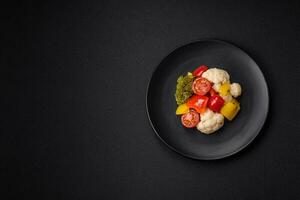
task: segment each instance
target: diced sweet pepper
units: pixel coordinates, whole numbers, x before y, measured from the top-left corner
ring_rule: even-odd
[[[184,104],[182,104],[177,107],[176,111],[176,115],[181,115],[185,114],[189,112],[189,108],[186,103]]]
[[[234,99],[232,101],[228,102],[221,108],[220,113],[229,120],[231,121],[237,114],[238,113],[240,109],[240,105],[238,101]]]
[[[194,95],[188,99],[186,104],[187,104],[188,107],[194,109],[199,113],[204,113],[206,110],[207,105],[209,98],[206,96],[196,95]]]
[[[222,96],[225,96],[229,94],[230,92],[230,84],[229,83],[225,83],[221,85],[219,90],[219,94]]]

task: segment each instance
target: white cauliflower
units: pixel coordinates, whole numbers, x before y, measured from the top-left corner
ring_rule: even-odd
[[[227,95],[222,96],[224,95],[220,95],[223,99],[225,102],[225,103],[229,102],[233,100],[233,96],[232,98],[231,94],[227,94]]]
[[[239,83],[232,83],[230,86],[230,92],[233,97],[236,97],[240,96],[242,91],[241,86]]]
[[[205,112],[202,114],[200,114],[201,120],[197,125],[197,129],[201,132],[205,134],[210,134],[216,131],[222,127],[224,123],[224,119],[223,115],[219,114],[220,113],[215,113],[211,110],[207,108]]]
[[[217,92],[219,92],[221,85],[220,83],[216,84],[213,84],[212,88]]]
[[[216,85],[220,84],[229,83],[230,81],[230,77],[228,73],[224,70],[216,68],[211,68],[207,70],[201,75],[205,78]],[[217,89],[216,91],[218,91]]]

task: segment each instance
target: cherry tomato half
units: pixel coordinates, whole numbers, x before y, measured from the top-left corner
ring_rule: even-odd
[[[221,96],[217,95],[212,95],[214,96],[211,96],[208,103],[208,107],[212,110],[216,112],[219,112],[222,107],[223,106],[225,102]]]
[[[188,99],[187,102],[187,106],[190,108],[194,109],[199,113],[204,113],[206,109],[209,98],[206,96],[194,95]]]
[[[200,76],[201,76],[203,72],[204,72],[209,68],[207,66],[203,65],[199,66],[195,71],[194,69],[193,76],[197,76],[195,77]]]
[[[192,128],[196,126],[199,123],[200,119],[199,115],[196,111],[192,110],[189,111],[189,112],[181,116],[181,121],[183,125],[184,126],[188,128]]]
[[[200,77],[199,77],[194,80],[192,85],[192,89],[194,93],[200,95],[204,95],[208,92],[209,92],[211,88],[211,84],[207,79]]]

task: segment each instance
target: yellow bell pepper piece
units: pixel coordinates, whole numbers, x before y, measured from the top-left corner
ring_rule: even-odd
[[[240,103],[235,99],[233,98],[231,101],[231,102],[239,107],[240,107]]]
[[[240,109],[240,105],[238,101],[234,99],[232,101],[228,102],[221,108],[220,113],[230,121],[236,116]]]
[[[186,103],[184,104],[182,104],[177,107],[176,111],[176,115],[182,115],[189,112],[189,108]]]
[[[230,84],[229,83],[225,83],[221,85],[219,90],[219,94],[223,96],[225,96],[229,94],[230,92]]]

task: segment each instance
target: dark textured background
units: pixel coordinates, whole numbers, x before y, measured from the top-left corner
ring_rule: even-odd
[[[299,184],[300,152],[299,99],[300,53],[300,3],[293,1],[282,3],[262,1],[167,1],[162,2],[122,1],[117,2],[96,0],[79,2],[55,1],[26,2],[14,1],[11,5],[1,5],[1,39],[0,50],[1,97],[2,101],[0,135],[1,199],[11,199],[17,196],[21,199],[150,199],[293,199],[300,199]],[[202,38],[215,38],[225,40],[237,45],[246,51],[256,60],[266,77],[269,86],[271,102],[270,114],[265,127],[259,136],[249,147],[232,157],[217,161],[198,161],[185,158],[168,149],[155,135],[148,122],[145,107],[145,96],[147,84],[152,72],[163,57],[178,45]]]

